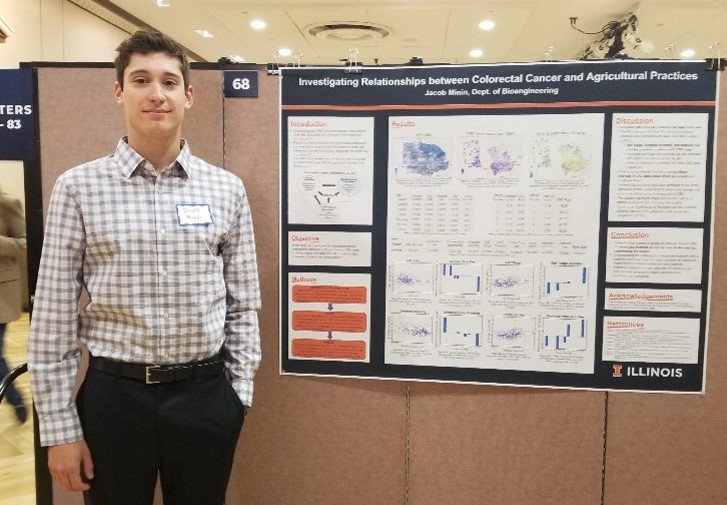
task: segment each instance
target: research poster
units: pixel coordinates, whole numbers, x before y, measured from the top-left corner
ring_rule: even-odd
[[[285,68],[281,70],[281,373],[544,387],[700,393],[704,391],[713,223],[715,122],[717,107],[717,75],[701,62],[615,61],[493,65],[336,68]]]

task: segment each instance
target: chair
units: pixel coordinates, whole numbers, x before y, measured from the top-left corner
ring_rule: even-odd
[[[6,391],[15,380],[21,375],[27,372],[27,363],[25,363],[19,366],[18,366],[13,369],[4,377],[0,381],[0,405],[5,396]]]

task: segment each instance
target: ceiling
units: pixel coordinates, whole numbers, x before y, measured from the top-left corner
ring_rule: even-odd
[[[336,2],[324,0],[166,0],[168,7],[157,7],[157,0],[69,0],[75,4],[129,31],[142,26],[149,26],[169,34],[188,49],[196,61],[218,61],[219,57],[241,56],[245,62],[314,65],[337,65],[348,59],[367,65],[405,64],[415,57],[422,59],[423,63],[479,63],[578,59],[588,47],[597,48],[599,39],[604,39],[607,46],[614,41],[608,34],[594,34],[613,21],[620,22],[633,12],[639,24],[627,31],[625,54],[634,58],[679,58],[682,50],[690,48],[696,51],[692,59],[727,56],[727,0],[501,0],[497,1],[371,0],[344,0]],[[478,23],[485,19],[495,20],[496,27],[488,32],[478,28]],[[264,30],[256,31],[250,27],[250,21],[257,18],[268,23]],[[209,31],[214,37],[205,39],[196,33],[197,28]],[[482,49],[483,55],[477,58],[467,55],[471,49]],[[277,51],[286,47],[294,53],[286,57]],[[582,33],[571,27],[574,16],[576,28],[592,34]]]

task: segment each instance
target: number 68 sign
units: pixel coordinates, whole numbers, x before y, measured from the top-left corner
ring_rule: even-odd
[[[258,72],[255,70],[224,70],[224,97],[258,97]]]

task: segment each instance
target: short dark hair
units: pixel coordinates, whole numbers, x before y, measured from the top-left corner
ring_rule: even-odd
[[[123,86],[124,72],[133,54],[140,54],[145,55],[153,53],[164,53],[171,57],[175,58],[179,61],[185,89],[189,87],[189,62],[182,46],[171,38],[161,32],[148,30],[139,30],[133,34],[119,45],[116,50],[118,54],[114,61],[117,80],[123,90]]]

